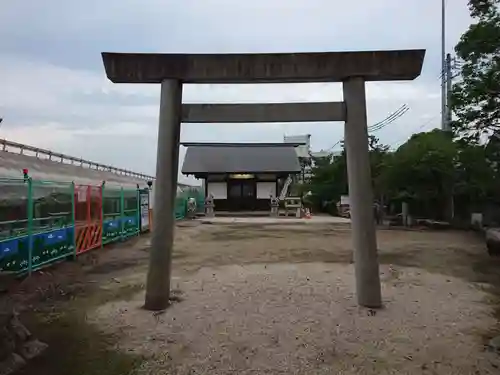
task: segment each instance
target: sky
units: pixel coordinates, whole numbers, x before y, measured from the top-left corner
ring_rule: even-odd
[[[367,83],[368,125],[382,120],[405,104],[411,109],[396,121],[374,134],[384,143],[396,147],[416,132],[427,131],[440,126],[440,56],[441,8],[438,0],[199,0],[40,0],[1,1],[0,8],[0,116],[4,119],[0,129],[0,137],[152,175],[155,173],[160,85],[114,84],[106,80],[100,52],[229,53],[292,52],[312,52],[425,48],[427,52],[422,74],[415,82]],[[311,134],[312,150],[329,149],[343,137],[343,123],[215,124],[182,124],[182,142],[282,142],[284,134]],[[342,100],[341,85],[336,83],[311,84],[251,85],[184,85],[183,103],[288,102]],[[470,23],[466,0],[447,0],[447,51],[453,53],[453,48]],[[181,163],[186,150],[181,147]],[[180,181],[189,182],[184,176]]]

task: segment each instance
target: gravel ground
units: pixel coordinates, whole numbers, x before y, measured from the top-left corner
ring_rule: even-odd
[[[496,323],[490,312],[490,307],[480,302],[487,296],[477,286],[454,277],[429,273],[420,269],[389,266],[382,267],[385,308],[377,311],[361,309],[356,306],[353,267],[349,265],[329,263],[312,263],[292,264],[263,264],[233,265],[211,268],[206,266],[195,273],[178,276],[173,284],[180,289],[184,300],[171,306],[164,314],[156,315],[141,309],[144,295],[140,294],[131,300],[107,303],[89,314],[89,321],[96,324],[105,331],[120,334],[119,350],[154,356],[143,364],[140,374],[233,374],[498,374],[499,357],[484,350],[480,335]]]

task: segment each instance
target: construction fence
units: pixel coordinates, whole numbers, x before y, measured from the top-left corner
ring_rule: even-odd
[[[67,259],[74,259],[79,255],[91,250],[100,248],[107,244],[122,241],[150,230],[152,222],[150,189],[128,189],[120,187],[111,187],[104,184],[98,186],[88,185],[79,185],[72,182],[60,182],[36,180],[28,177],[22,179],[0,178],[0,272],[5,271],[20,274],[30,273],[50,264]],[[175,219],[183,219],[186,215],[187,200],[193,192],[181,192],[176,200]],[[197,196],[197,202],[202,200]]]

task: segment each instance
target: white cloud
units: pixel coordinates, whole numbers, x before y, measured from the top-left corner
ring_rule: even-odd
[[[371,83],[367,85],[368,118],[370,123],[378,122],[405,103],[411,110],[394,123],[376,133],[383,142],[394,144],[403,141],[415,131],[426,130],[436,125],[440,119],[424,123],[439,114],[439,38],[440,6],[435,0],[359,0],[350,2],[330,0],[254,0],[250,2],[223,0],[183,0],[131,0],[87,1],[47,0],[42,3],[20,0],[2,5],[0,16],[0,47],[4,52],[0,58],[0,116],[4,118],[0,136],[151,174],[155,167],[159,89],[158,85],[115,85],[106,80],[99,53],[103,51],[223,52],[311,51],[399,48],[428,48],[422,77],[413,82],[397,83]],[[341,84],[288,84],[284,85],[185,85],[184,102],[285,102],[342,100]],[[343,124],[185,124],[182,129],[182,141],[281,141],[283,133],[311,133],[314,148],[329,148],[343,136]],[[449,16],[447,41],[451,48],[469,22],[465,0],[458,0],[448,5]]]

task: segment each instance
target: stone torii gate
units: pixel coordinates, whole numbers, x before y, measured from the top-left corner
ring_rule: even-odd
[[[375,227],[373,215],[373,199],[369,159],[365,85],[365,81],[383,81],[412,80],[420,75],[426,50],[396,50],[388,51],[252,54],[167,54],[101,53],[107,76],[113,83],[140,83],[161,84],[161,88],[155,192],[155,219],[153,223],[152,244],[147,282],[145,309],[163,310],[169,305],[171,262],[174,228],[174,209],[178,172],[180,132],[181,122],[256,122],[297,121],[345,121],[345,140],[351,213],[357,300],[361,306],[378,308],[382,303]],[[223,83],[305,83],[309,82],[343,82],[344,101],[335,103],[232,104],[202,105],[194,104],[182,105],[182,83],[218,84]]]

